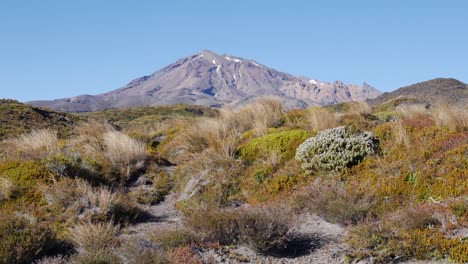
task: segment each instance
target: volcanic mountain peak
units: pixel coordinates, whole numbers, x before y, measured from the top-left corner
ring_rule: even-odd
[[[280,97],[287,108],[301,108],[313,105],[323,105],[349,101],[364,100],[378,96],[380,92],[366,84],[362,86],[352,85],[346,85],[340,81],[329,83],[303,77],[298,77],[272,69],[255,61],[231,55],[224,54],[220,55],[208,50],[204,50],[179,60],[150,75],[141,77],[133,80],[123,87],[103,94],[92,96],[87,95],[51,101],[40,101],[30,102],[30,104],[47,107],[58,110],[75,112],[148,105],[158,105],[182,103],[208,106],[239,105],[249,102],[260,96],[275,96]]]

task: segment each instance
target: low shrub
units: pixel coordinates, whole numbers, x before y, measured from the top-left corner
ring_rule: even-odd
[[[387,263],[394,260],[415,259],[427,260],[436,259],[448,259],[458,263],[466,263],[468,260],[468,244],[462,239],[455,237],[449,237],[445,232],[442,224],[438,218],[445,213],[440,211],[446,208],[440,204],[420,204],[416,205],[410,205],[394,212],[390,212],[381,217],[380,221],[366,222],[351,228],[347,238],[348,243],[352,246],[353,250],[351,254],[352,258],[361,258],[371,256],[380,263]]]
[[[264,252],[283,247],[290,227],[290,223],[288,213],[278,208],[248,208],[226,209],[212,208],[195,212],[186,218],[187,225],[196,232],[204,235],[206,240],[217,241],[223,244],[244,244],[257,251]]]
[[[337,172],[354,165],[361,161],[367,156],[378,153],[379,145],[378,141],[371,132],[353,132],[343,126],[338,128],[328,129],[320,132],[315,136],[308,139],[297,148],[295,158],[302,163],[302,168],[307,172],[316,170],[333,171]]]
[[[167,230],[160,230],[155,233],[150,235],[151,241],[157,244],[163,248],[166,249],[174,248],[178,247],[193,244],[191,243],[201,242],[200,236],[191,231],[187,229],[171,229]]]
[[[310,185],[301,190],[293,195],[292,200],[293,207],[298,211],[302,211],[305,210],[318,215],[322,217],[326,220],[333,223],[338,223],[344,225],[356,224],[373,215],[376,202],[371,192],[365,193],[360,192],[352,186],[340,186],[322,182]]]
[[[162,249],[154,247],[142,247],[141,244],[129,242],[122,244],[118,249],[119,256],[122,260],[121,263],[132,264],[170,264],[169,256],[168,252],[167,252]]]
[[[181,246],[174,249],[169,253],[169,257],[170,263],[179,264],[201,264],[203,263],[200,258],[200,257],[197,252],[197,248],[196,245],[183,245],[185,246]]]
[[[0,263],[30,263],[44,255],[47,251],[53,247],[55,243],[53,231],[44,224],[42,223],[31,223],[26,219],[9,214],[3,214],[3,211],[0,215]]]
[[[0,163],[0,175],[4,182],[3,191],[10,198],[20,198],[29,203],[34,202],[40,202],[41,197],[37,190],[37,187],[42,184],[47,184],[52,182],[53,178],[53,174],[40,162],[28,160],[29,161],[13,161],[4,163]]]
[[[129,194],[137,203],[147,205],[153,205],[158,203],[164,200],[164,197],[167,193],[159,191],[159,190],[150,186],[140,186],[131,191]]]
[[[265,135],[251,140],[241,145],[238,149],[238,154],[242,159],[248,163],[253,163],[257,159],[263,158],[264,159],[270,157],[274,153],[279,157],[279,161],[282,162],[292,159],[294,157],[297,146],[307,139],[310,135],[307,131],[298,129],[296,130],[284,131]]]

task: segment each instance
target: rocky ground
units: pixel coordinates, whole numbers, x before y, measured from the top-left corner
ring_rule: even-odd
[[[330,223],[315,215],[306,213],[296,217],[294,227],[290,233],[290,239],[284,251],[271,252],[268,254],[260,254],[244,246],[222,246],[205,249],[201,248],[198,252],[200,258],[203,263],[269,263],[276,264],[299,263],[324,263],[329,264],[350,263],[346,258],[346,254],[350,249],[348,245],[343,241],[346,234],[346,229],[340,225]],[[157,247],[150,239],[151,234],[155,234],[161,230],[167,230],[183,228],[183,224],[182,217],[179,211],[175,208],[175,204],[179,198],[177,193],[171,193],[165,197],[164,201],[158,204],[149,206],[143,206],[143,209],[151,215],[147,221],[124,228],[120,236],[121,241],[134,244],[140,247]],[[438,262],[408,261],[399,263],[406,264],[426,264],[447,263],[449,262]],[[367,264],[374,263],[372,259],[352,263],[361,264]]]

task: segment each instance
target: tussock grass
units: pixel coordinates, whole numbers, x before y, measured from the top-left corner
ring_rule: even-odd
[[[200,152],[207,148],[211,148],[221,155],[225,157],[233,158],[235,154],[237,145],[240,141],[242,134],[247,131],[253,129],[256,136],[260,136],[266,133],[269,127],[278,127],[282,122],[282,106],[279,100],[271,98],[263,98],[258,100],[253,104],[241,108],[235,111],[230,109],[221,109],[218,117],[203,120],[194,124],[184,135],[180,140],[184,141],[185,148],[192,152]]]
[[[435,122],[437,126],[446,127],[452,130],[459,132],[468,131],[468,109],[463,109],[446,106],[441,106],[434,107],[431,111],[431,115]]]
[[[82,253],[103,250],[115,246],[117,243],[117,235],[120,227],[114,225],[110,222],[104,223],[98,223],[84,222],[86,223],[81,223],[72,228],[69,233],[69,238],[74,245],[78,252]]]
[[[19,193],[19,189],[14,183],[11,179],[3,178],[5,177],[0,177],[0,202],[9,200],[10,199],[14,197]]]
[[[107,131],[103,136],[103,142],[105,146],[105,152],[111,163],[116,169],[120,171],[121,175],[125,175],[126,177],[130,177],[133,172],[142,168],[145,166],[147,155],[145,145],[141,142],[136,140],[121,132],[113,131]]]
[[[122,192],[113,192],[105,187],[93,187],[83,180],[75,179],[64,179],[51,185],[40,187],[45,200],[51,207],[63,212],[66,217],[73,222],[78,220],[98,222],[107,221],[111,220],[122,224],[126,224],[136,220],[140,217],[141,212]]]
[[[349,112],[352,114],[361,115],[366,115],[371,114],[372,110],[372,109],[368,103],[366,102],[353,102],[351,108]]]
[[[308,111],[308,120],[310,128],[315,131],[320,131],[338,126],[338,119],[336,114],[331,112],[326,109],[322,108],[314,108]]]
[[[405,146],[406,148],[410,147],[410,140],[405,128],[400,118],[396,118],[394,122],[391,123],[392,127],[392,131],[394,135],[395,141],[397,144]]]
[[[57,133],[58,132],[46,129],[41,130],[36,130],[29,133],[23,135],[10,141],[13,146],[12,146],[18,156],[22,159],[41,159],[45,157],[53,155],[59,151]]]
[[[396,107],[395,108],[396,116],[402,119],[414,119],[429,116],[429,112],[427,108],[423,105],[417,104],[403,104]]]
[[[78,253],[71,258],[71,263],[117,263],[117,257],[114,252],[119,242],[117,236],[119,231],[119,227],[114,225],[110,222],[104,223],[99,223],[83,222],[70,229],[68,234],[68,238],[74,246],[77,252]]]

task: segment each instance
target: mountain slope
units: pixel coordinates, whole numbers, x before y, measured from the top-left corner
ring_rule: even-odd
[[[191,104],[208,106],[237,105],[251,101],[260,96],[276,96],[281,97],[287,108],[301,108],[312,105],[322,105],[373,98],[381,93],[365,83],[362,87],[355,85],[346,85],[339,81],[331,83],[301,78],[269,68],[254,61],[228,55],[218,55],[212,52],[205,50],[176,62],[148,76],[144,76],[132,81],[120,89],[94,96],[86,95],[50,101],[34,101],[29,103],[33,105],[51,108],[57,110],[72,112],[92,111],[111,108],[119,108],[148,105],[185,104]]]
[[[415,84],[401,88],[389,93],[385,93],[373,99],[368,100],[369,104],[373,105],[373,106],[386,103],[387,102],[398,98],[413,99],[419,102],[433,104],[440,103],[449,105],[468,106],[468,85],[455,79],[449,78],[438,78]]]

